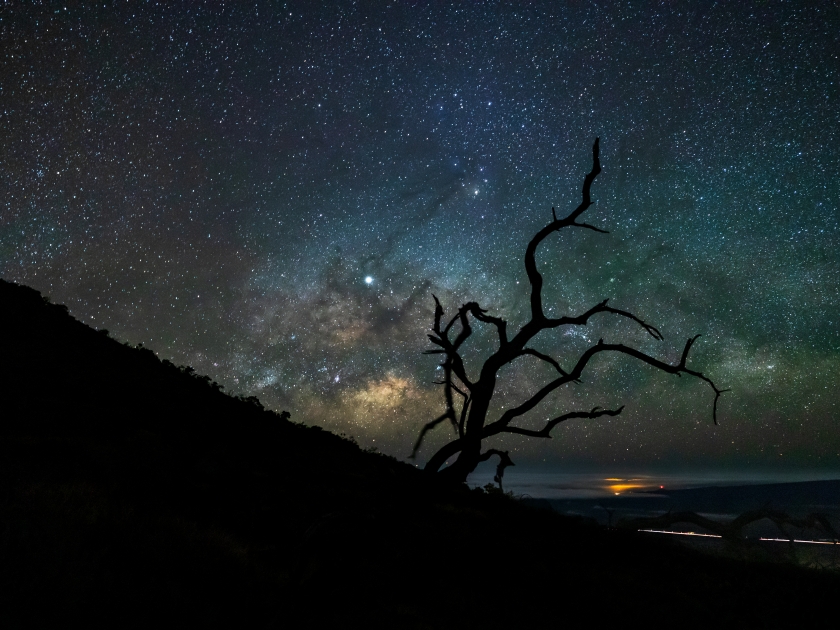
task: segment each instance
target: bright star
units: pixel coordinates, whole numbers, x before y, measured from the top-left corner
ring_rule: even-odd
[[[366,284],[370,284],[373,282],[373,278],[370,276],[366,276],[364,280]]]

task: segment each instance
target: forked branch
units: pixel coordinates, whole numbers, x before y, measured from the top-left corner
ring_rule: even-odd
[[[462,309],[442,331],[441,328],[441,321],[444,311],[437,297],[433,295],[436,304],[433,329],[434,334],[427,335],[430,341],[441,349],[426,351],[427,354],[446,354],[447,356],[444,367],[448,364],[449,369],[458,377],[467,389],[471,389],[473,384],[467,377],[463,361],[458,352],[458,348],[471,332],[466,316]],[[464,327],[455,342],[450,341],[448,334],[454,322],[460,318]]]
[[[602,340],[584,352],[571,372],[551,381],[526,401],[518,406],[507,410],[499,420],[487,426],[487,430],[493,429],[493,434],[498,433],[514,419],[532,410],[551,393],[565,384],[579,379],[591,359],[598,354],[605,352],[618,352],[635,358],[667,373],[680,375],[684,373],[697,377],[709,384],[715,394],[713,409],[713,423],[717,424],[716,416],[717,402],[721,394],[727,390],[720,389],[707,377],[702,373],[687,368],[685,363],[691,346],[699,335],[688,340],[679,364],[674,365],[663,362],[636,349],[620,344],[604,344]]]
[[[482,440],[501,433],[517,434],[530,437],[549,438],[556,425],[571,419],[594,419],[605,416],[617,416],[624,408],[604,409],[597,407],[589,411],[575,411],[556,416],[537,429],[510,426],[512,421],[534,409],[551,393],[568,383],[577,382],[593,357],[605,351],[624,354],[669,374],[694,376],[708,384],[714,393],[712,419],[717,425],[717,404],[722,393],[729,390],[721,389],[703,373],[687,367],[688,354],[697,337],[690,338],[686,343],[679,362],[675,364],[664,362],[634,348],[621,344],[605,344],[602,340],[584,352],[570,372],[563,368],[558,360],[529,346],[536,335],[544,330],[567,326],[587,326],[593,316],[603,313],[631,320],[654,338],[661,341],[664,337],[658,329],[633,313],[610,306],[606,299],[577,316],[545,317],[542,299],[543,279],[537,267],[536,252],[541,243],[551,234],[567,227],[576,227],[604,233],[602,229],[581,221],[580,217],[592,204],[591,187],[600,172],[599,141],[597,137],[592,147],[592,167],[584,179],[580,204],[564,218],[558,218],[556,210],[552,207],[552,220],[533,236],[526,247],[524,264],[530,287],[530,319],[509,339],[507,321],[491,316],[475,302],[466,302],[446,323],[442,306],[436,296],[433,331],[428,337],[435,346],[429,353],[446,355],[442,364],[446,408],[443,414],[422,428],[411,457],[416,455],[427,432],[448,419],[457,430],[458,438],[445,445],[434,454],[425,467],[429,472],[440,472],[448,479],[462,483],[479,462],[497,454],[501,458],[496,477],[500,484],[504,468],[513,464],[507,452],[492,449],[481,453]],[[552,367],[556,373],[554,378],[521,404],[505,411],[497,421],[487,424],[487,416],[495,392],[499,370],[522,356],[532,356]],[[471,319],[494,326],[499,338],[498,348],[485,360],[475,381],[468,379],[460,351],[472,334]],[[458,412],[453,402],[453,391],[462,396],[463,402]],[[455,454],[458,459],[441,470]]]

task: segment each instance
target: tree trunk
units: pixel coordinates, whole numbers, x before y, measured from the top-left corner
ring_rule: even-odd
[[[439,473],[441,477],[452,483],[464,483],[470,473],[474,471],[480,461],[482,437],[490,402],[493,392],[495,379],[492,379],[492,385],[481,387],[477,384],[473,391],[471,404],[466,424],[464,437],[454,441],[439,451],[425,466],[424,470],[431,473]],[[441,470],[446,461],[458,452],[458,457],[451,465]]]

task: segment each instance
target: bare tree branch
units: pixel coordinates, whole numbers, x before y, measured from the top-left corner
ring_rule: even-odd
[[[460,321],[461,325],[461,331],[451,345],[457,350],[472,333],[472,329],[469,323],[467,316],[468,311],[463,306],[459,311],[457,317]]]
[[[450,411],[454,409],[452,394],[451,369],[451,361],[446,361],[442,366],[444,369],[444,381],[445,401],[447,410]],[[453,422],[454,420],[454,412],[453,414]]]
[[[507,467],[516,466],[509,456],[509,451],[501,451],[497,449],[490,449],[480,455],[478,461],[486,461],[495,455],[499,456],[500,460],[497,466],[496,473],[494,480],[499,484],[499,488],[503,491],[503,487],[502,480],[504,475],[504,471]]]
[[[655,327],[647,323],[635,315],[627,311],[613,308],[607,305],[609,300],[605,300],[591,308],[581,315],[574,317],[566,316],[559,318],[545,320],[544,325],[545,328],[552,328],[565,325],[586,325],[592,316],[599,313],[610,313],[631,319],[641,326],[652,336],[656,339],[661,341],[664,339],[660,331]]]
[[[679,375],[685,373],[700,379],[707,383],[715,393],[715,397],[713,403],[713,422],[717,426],[717,407],[718,401],[722,393],[729,391],[729,389],[719,389],[712,380],[707,377],[701,372],[686,368],[686,362],[690,348],[701,335],[698,334],[694,337],[688,339],[684,348],[680,362],[676,367],[653,358],[635,349],[619,344],[603,344],[599,341],[600,351],[612,351],[621,352],[645,362],[663,371],[670,373]]]
[[[453,383],[450,380],[450,387],[464,398],[465,400],[469,397],[467,393],[464,392]]]
[[[573,221],[585,211],[587,210],[592,203],[590,194],[592,183],[601,171],[599,156],[599,138],[596,138],[592,148],[593,156],[593,166],[591,171],[585,177],[582,189],[582,199],[581,203],[567,218]]]
[[[463,438],[460,437],[446,444],[435,453],[426,464],[425,469],[432,470],[436,472],[441,468],[450,457],[457,454],[462,450],[464,442]]]
[[[462,406],[460,417],[458,424],[459,437],[463,438],[465,433],[464,429],[468,411],[470,405],[471,399],[470,397],[467,397]]]
[[[411,454],[409,455],[409,459],[414,459],[416,456],[421,446],[426,433],[445,420],[449,419],[454,421],[454,409],[448,409],[445,413],[423,426]]]
[[[698,335],[687,341],[679,364],[675,366],[661,361],[633,348],[619,344],[603,344],[602,340],[595,348],[590,348],[579,361],[581,371],[592,356],[601,352],[619,352],[631,356],[667,373],[679,375],[685,373],[700,379],[709,384],[715,394],[713,409],[713,423],[717,425],[716,413],[718,400],[721,394],[730,390],[726,389],[719,389],[712,380],[699,371],[691,370],[686,367],[686,361],[690,347],[700,335]],[[572,373],[577,373],[578,365]]]
[[[442,307],[437,297],[433,295],[435,302],[435,313],[433,329],[434,335],[427,335],[430,341],[442,348],[443,353],[446,353],[449,366],[452,371],[461,381],[467,389],[471,389],[474,384],[468,379],[462,359],[458,353],[458,347],[449,340],[448,332],[453,322],[463,317],[463,321],[466,322],[466,318],[460,311],[452,320],[443,331],[440,328],[441,322],[444,312]],[[458,346],[468,336],[470,331],[467,322],[467,328],[466,337],[464,329],[459,337]],[[437,350],[425,351],[429,354],[437,354],[442,352]]]
[[[441,416],[423,426],[409,458],[414,459],[421,446],[426,433],[445,420],[449,419],[456,430],[458,430],[461,437],[463,437],[463,422],[459,423],[456,416],[452,394],[452,390],[455,390],[465,398],[465,402],[462,408],[462,417],[467,405],[468,395],[452,383],[451,376],[452,372],[451,367],[451,362],[449,358],[441,365],[444,369],[444,380],[434,383],[444,385],[446,410]]]
[[[532,320],[539,321],[544,318],[541,293],[543,282],[542,276],[537,269],[535,257],[537,247],[548,235],[565,227],[575,225],[575,220],[592,204],[591,197],[591,186],[597,176],[601,171],[599,156],[599,140],[597,137],[593,145],[593,165],[591,170],[584,179],[581,204],[564,219],[557,219],[554,210],[553,215],[554,220],[538,232],[531,240],[526,248],[525,261],[526,272],[531,286],[531,294],[530,299]],[[581,227],[586,227],[586,225],[577,224]]]
[[[568,375],[560,366],[558,362],[550,356],[540,352],[531,348],[525,348],[517,354],[518,356],[529,355],[534,356],[552,365],[558,373],[564,376]]]
[[[591,358],[602,352],[618,352],[631,356],[667,373],[676,374],[686,373],[699,378],[709,384],[715,392],[715,403],[713,407],[713,421],[717,425],[716,416],[717,400],[724,391],[717,388],[711,380],[701,373],[686,368],[685,363],[688,351],[684,351],[681,362],[677,365],[665,363],[633,348],[619,344],[604,344],[601,339],[596,346],[591,347],[581,356],[573,370],[566,375],[552,381],[543,387],[528,400],[516,407],[507,410],[498,421],[488,426],[506,426],[514,418],[520,416],[536,407],[546,396],[561,386],[571,381],[578,380]],[[688,349],[696,337],[687,342]]]
[[[586,223],[571,223],[569,227],[577,227],[586,228],[602,234],[608,234],[610,233],[606,230],[601,229]]]
[[[481,308],[476,302],[470,302],[461,307],[468,310],[477,319],[485,323],[490,323],[496,327],[500,342],[500,347],[504,346],[508,343],[507,332],[507,323],[504,319],[486,315],[486,310]]]
[[[437,297],[433,294],[432,296],[435,302],[435,309],[433,330],[440,335],[440,327],[441,319],[444,313],[443,309]]]
[[[484,433],[484,437],[488,437],[500,433],[508,433],[540,438],[551,438],[551,432],[556,425],[571,419],[595,419],[604,416],[616,416],[620,414],[624,408],[624,405],[615,410],[602,409],[598,407],[593,408],[590,412],[570,412],[557,417],[547,422],[543,428],[539,430],[534,430],[517,427],[512,427],[496,422],[487,426]]]

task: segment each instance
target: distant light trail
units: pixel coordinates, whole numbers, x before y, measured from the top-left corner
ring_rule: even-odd
[[[837,545],[839,541],[811,540],[807,540],[795,539],[791,540],[786,538],[771,538],[759,537],[758,540],[766,542],[790,542],[806,544]],[[718,538],[722,538],[722,535],[707,534],[692,532],[681,532],[662,530],[643,529],[638,531],[642,532],[668,534],[675,535],[701,537]]]
[[[678,532],[662,530],[655,530],[645,529],[643,530],[637,530],[639,531],[653,533],[659,533],[677,535],[690,536],[703,537],[718,538],[722,538],[722,536],[718,535],[698,533],[692,532]]]
[[[804,540],[794,539],[792,542],[797,543],[813,544],[832,545],[836,545],[838,541],[828,541],[808,540]],[[760,537],[759,540],[762,541],[785,542],[791,542],[791,540],[783,538],[766,538]]]

